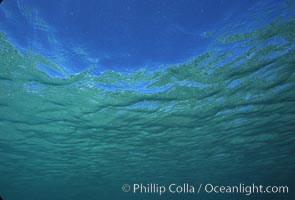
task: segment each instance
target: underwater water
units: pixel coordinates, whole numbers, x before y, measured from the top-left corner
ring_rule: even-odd
[[[5,23],[0,26],[0,194],[4,200],[30,199],[43,200],[51,199],[62,200],[88,199],[86,200],[129,199],[294,199],[295,172],[295,1],[270,1],[270,8],[266,7],[268,1],[260,1],[260,6],[251,11],[252,17],[244,16],[233,22],[229,22],[220,29],[204,31],[201,36],[206,40],[210,41],[202,53],[198,54],[182,63],[163,65],[156,67],[145,67],[128,70],[105,69],[100,71],[93,65],[83,66],[83,70],[76,72],[56,61],[62,56],[51,57],[46,54],[46,49],[36,50],[36,46],[29,48],[22,46]],[[205,184],[224,185],[237,185],[241,183],[247,185],[255,184],[266,186],[288,186],[288,194],[235,194],[209,193],[204,190]],[[168,186],[173,183],[182,186],[187,183],[195,186],[195,194],[182,192],[175,194],[167,191],[163,194],[132,192],[134,185],[141,183],[146,186],[155,184]],[[8,9],[4,10],[5,0],[1,5],[1,11],[8,19],[11,14]],[[121,187],[125,184],[129,184],[132,190],[124,193]],[[203,187],[198,194],[198,187],[201,183]],[[78,50],[81,56],[85,56],[82,50]]]

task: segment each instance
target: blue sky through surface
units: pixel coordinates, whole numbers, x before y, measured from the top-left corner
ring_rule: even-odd
[[[84,1],[74,0],[52,1],[19,0],[15,1],[5,1],[1,6],[2,12],[0,12],[2,20],[0,26],[19,47],[28,49],[46,56],[58,64],[65,66],[72,72],[79,72],[92,65],[96,66],[95,72],[100,72],[107,69],[118,71],[134,70],[142,67],[151,68],[163,65],[182,63],[202,53],[212,41],[210,37],[204,37],[202,33],[207,32],[214,33],[227,24],[237,20],[237,16],[246,15],[254,4],[254,0],[240,1],[193,1],[189,0],[181,1],[136,1],[132,0],[116,1],[98,1],[94,0]]]

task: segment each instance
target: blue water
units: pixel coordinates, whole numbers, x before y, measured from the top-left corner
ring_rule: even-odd
[[[33,199],[40,200],[55,199],[59,200],[78,199],[96,200],[101,199],[265,199],[294,199],[295,145],[295,6],[294,0],[196,1],[187,0],[181,1],[143,1],[125,0],[95,1],[63,0],[59,1],[5,0],[0,5],[0,195],[4,200]],[[239,192],[209,192],[204,189],[209,184],[226,187],[258,185],[288,188],[288,192],[255,193]],[[194,192],[182,192],[175,194],[168,190],[169,185],[174,183],[184,188],[188,185],[194,187]],[[136,184],[142,184],[147,188],[153,185],[157,188],[166,187],[166,192],[160,196],[158,191],[135,191]],[[130,186],[130,191],[123,191],[126,183]]]

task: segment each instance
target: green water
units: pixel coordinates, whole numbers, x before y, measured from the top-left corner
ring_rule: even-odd
[[[20,53],[6,38],[2,33],[0,38],[0,194],[8,199],[156,199],[292,199],[294,191],[295,161],[295,18],[283,21],[277,20],[258,29],[244,33],[220,37],[216,43],[224,50],[213,49],[183,64],[160,68],[156,71],[140,70],[130,73],[121,73],[106,71],[101,76],[96,76],[87,71],[62,78],[51,77],[37,68],[41,64],[64,75],[62,67],[55,65],[41,56],[29,51]],[[122,184],[145,183],[171,184],[175,182],[180,184],[187,182],[194,184],[211,183],[227,185],[243,183],[247,184],[256,183],[266,185],[289,185],[289,194],[255,195],[251,196],[239,195],[187,194],[159,196],[157,194],[139,195],[121,192]],[[239,48],[244,50],[237,55]]]

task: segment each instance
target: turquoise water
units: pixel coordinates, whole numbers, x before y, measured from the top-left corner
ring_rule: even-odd
[[[44,200],[49,199],[189,199],[294,199],[295,151],[295,18],[291,15],[283,18],[277,17],[264,24],[243,31],[219,34],[208,32],[203,36],[212,38],[216,41],[202,54],[182,64],[160,67],[155,70],[141,69],[131,72],[104,71],[99,75],[91,74],[91,67],[80,73],[67,75],[62,67],[55,64],[45,57],[29,50],[19,51],[3,32],[0,36],[0,193],[5,200],[28,199]],[[167,185],[174,183],[181,185],[188,183],[195,185],[211,183],[216,185],[259,184],[264,185],[289,186],[289,194],[255,194],[248,196],[244,194],[209,194],[202,190],[200,194],[142,194],[122,191],[122,185],[135,183]],[[53,76],[41,70],[39,66],[55,72],[58,76]],[[289,11],[294,9],[294,4],[290,4]]]

